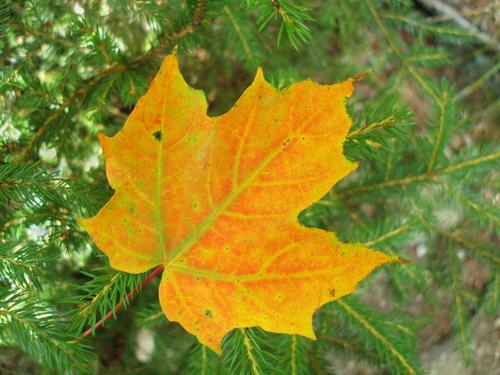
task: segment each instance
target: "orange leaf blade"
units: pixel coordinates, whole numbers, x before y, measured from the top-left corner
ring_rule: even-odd
[[[178,321],[204,344],[219,352],[222,337],[233,328],[259,326],[269,331],[298,334],[314,338],[311,321],[313,312],[324,304],[352,292],[358,282],[379,265],[398,259],[360,246],[341,243],[332,233],[302,227],[297,221],[298,213],[321,198],[336,183],[357,167],[343,156],[343,143],[351,125],[343,103],[352,93],[352,79],[333,85],[320,85],[310,81],[302,81],[285,90],[276,90],[266,82],[260,68],[253,82],[231,110],[222,116],[207,117],[204,94],[187,86],[179,70],[176,56],[168,56],[145,96],[141,98],[121,131],[114,138],[100,137],[106,160],[107,176],[116,193],[95,218],[79,220],[99,248],[107,254],[113,267],[128,272],[142,272],[159,264],[166,265],[159,293],[163,310],[170,320]]]

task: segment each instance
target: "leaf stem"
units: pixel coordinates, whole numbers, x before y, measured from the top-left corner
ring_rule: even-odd
[[[131,292],[127,294],[126,299],[127,302],[131,300],[133,296],[137,294],[139,290],[146,286],[151,280],[163,272],[164,266],[160,265],[160,266],[156,267],[140,285],[135,288]],[[119,311],[125,303],[121,302],[116,305],[114,309],[108,312],[103,319],[99,320],[94,326],[89,328],[83,333],[83,337],[86,337],[93,333],[95,330],[103,326],[104,322],[108,320],[115,315],[115,313]]]

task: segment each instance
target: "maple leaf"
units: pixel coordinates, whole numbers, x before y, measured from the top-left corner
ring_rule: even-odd
[[[267,83],[260,68],[253,82],[229,112],[217,117],[207,116],[207,103],[203,93],[188,86],[180,73],[176,56],[167,57],[145,96],[141,98],[122,129],[113,137],[99,136],[106,162],[107,178],[116,193],[94,218],[79,220],[101,250],[109,256],[111,266],[117,270],[138,273],[163,264],[164,270],[159,292],[162,309],[170,321],[176,321],[214,351],[220,352],[222,337],[234,328],[259,326],[267,331],[303,335],[314,339],[311,314],[322,305],[352,292],[358,282],[379,265],[399,259],[357,244],[341,243],[333,233],[301,226],[296,218],[299,212],[321,198],[334,184],[357,167],[343,156],[343,142],[352,123],[343,104],[353,89],[353,78],[335,85],[321,85],[308,80],[297,83],[284,90],[277,90]]]

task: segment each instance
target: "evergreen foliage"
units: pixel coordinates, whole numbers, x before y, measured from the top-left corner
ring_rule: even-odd
[[[499,154],[498,141],[477,124],[498,121],[498,42],[471,24],[458,23],[428,2],[359,0],[311,2],[295,0],[195,0],[159,2],[122,0],[88,1],[6,0],[0,8],[0,348],[23,354],[21,361],[35,361],[36,373],[100,373],[137,371],[150,374],[333,374],[342,358],[353,358],[393,374],[422,374],[416,347],[422,319],[408,308],[420,294],[432,310],[451,302],[456,348],[468,365],[474,364],[470,320],[479,310],[493,316],[500,310],[500,258],[497,242],[500,214],[497,203]],[[335,82],[371,70],[348,103],[354,124],[344,146],[347,158],[362,162],[359,169],[299,216],[303,224],[336,231],[343,241],[354,241],[410,260],[412,264],[385,267],[364,283],[360,292],[322,307],[313,317],[317,341],[294,335],[270,334],[256,327],[236,329],[225,338],[221,358],[165,318],[158,303],[156,286],[140,287],[147,274],[131,275],[113,270],[74,218],[94,215],[110,196],[96,133],[116,134],[140,96],[144,94],[161,61],[176,45],[184,74],[191,85],[206,91],[210,115],[227,111],[254,76],[256,66],[263,66],[267,79],[280,89],[308,77],[320,82]],[[464,282],[464,264],[474,258],[490,273],[484,287],[476,291]],[[382,280],[387,282],[388,312],[368,303],[368,293]],[[134,306],[113,314],[114,319],[88,337],[82,336],[118,304]],[[136,354],[140,332],[152,332],[154,349],[144,357]],[[0,355],[0,372],[12,370]],[[140,295],[129,301],[128,295],[138,288]],[[435,290],[445,291],[447,301],[438,297]]]

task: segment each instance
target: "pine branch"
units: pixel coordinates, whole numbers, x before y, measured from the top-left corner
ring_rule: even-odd
[[[240,329],[241,334],[243,337],[244,345],[248,359],[251,365],[251,369],[252,373],[256,375],[260,375],[261,371],[257,362],[255,355],[256,348],[253,346],[246,329],[242,328],[244,329]]]
[[[440,13],[445,15],[454,21],[459,25],[473,34],[482,42],[491,48],[498,52],[500,51],[500,43],[496,39],[485,33],[477,29],[475,25],[470,22],[451,6],[444,2],[440,0],[423,0],[423,3],[429,7],[436,9]]]
[[[461,236],[458,232],[452,232],[442,229],[438,229],[438,233],[439,233],[453,241],[459,244],[464,246],[466,250],[468,250],[491,262],[498,267],[500,267],[500,256],[497,255],[494,249],[490,249],[486,246],[481,246],[476,240],[474,243]]]
[[[391,126],[395,119],[396,118],[392,115],[389,116],[379,121],[374,122],[366,126],[365,128],[361,129],[357,129],[349,133],[349,134],[346,139],[351,139],[359,135],[365,135],[376,130],[381,127],[387,126]]]
[[[340,199],[351,196],[358,193],[363,193],[375,190],[393,187],[401,187],[424,181],[433,180],[447,174],[449,174],[476,167],[484,163],[492,162],[500,158],[500,151],[477,158],[450,165],[433,172],[432,174],[426,173],[414,176],[409,176],[404,178],[384,181],[379,183],[352,188],[339,189],[337,192],[333,193],[333,197]]]
[[[332,336],[321,336],[317,338],[322,343],[327,343],[335,348],[335,350],[340,351],[344,354],[354,355],[358,354],[358,355],[362,354],[361,358],[368,359],[373,362],[377,362],[377,356],[375,352],[371,351],[365,351],[360,343],[346,338],[340,338]]]
[[[441,35],[449,35],[457,37],[477,37],[476,33],[470,31],[452,27],[446,26],[439,26],[433,25],[408,17],[390,12],[382,12],[381,15],[384,19],[401,22],[429,33]]]
[[[396,97],[392,95],[387,95],[373,102],[368,102],[364,104],[358,115],[352,115],[356,120],[344,144],[344,152],[347,157],[352,160],[377,159],[380,155],[380,151],[384,150],[388,152],[393,152],[393,143],[402,142],[407,136],[408,127],[414,124],[410,108],[404,105],[399,104]]]
[[[233,374],[263,375],[275,372],[277,370],[274,364],[277,363],[276,353],[268,349],[274,345],[272,335],[271,335],[258,328],[241,328],[233,331],[225,337],[222,345],[223,349],[222,357],[224,366]]]
[[[164,51],[174,47],[176,43],[186,36],[194,32],[200,25],[203,19],[207,0],[198,0],[196,4],[194,15],[190,23],[174,33],[163,36],[157,46],[141,56],[132,58],[124,64],[117,64],[103,70],[81,83],[66,100],[62,103],[60,107],[51,113],[37,130],[28,144],[21,149],[17,154],[15,158],[15,162],[22,162],[32,155],[31,154],[37,145],[43,138],[49,127],[53,125],[66,110],[68,108],[75,103],[84,99],[90,91],[103,82],[110,76],[128,71],[130,69],[136,69],[141,68],[144,63],[155,59],[160,55],[164,56]]]
[[[407,332],[402,336],[399,325],[392,328],[386,323],[392,321],[389,319],[385,319],[374,312],[370,312],[364,307],[351,297],[336,300],[333,305],[337,309],[336,316],[341,318],[361,332],[367,337],[362,345],[375,345],[377,357],[382,356],[385,360],[379,364],[391,365],[391,370],[393,373],[410,374],[418,374],[422,373],[421,369],[415,364],[414,354],[408,350],[408,344],[407,340],[413,340],[413,333],[406,337]]]
[[[486,294],[484,295],[482,303],[483,303],[482,307],[486,313],[494,317],[500,309],[500,269],[496,269],[493,277],[488,286]]]
[[[194,13],[190,22],[180,29],[172,33],[162,36],[157,46],[141,56],[130,61],[129,66],[133,68],[139,68],[144,63],[150,60],[154,60],[165,55],[165,50],[172,49],[177,43],[188,35],[193,33],[201,26],[205,13],[208,2],[208,0],[196,0]]]
[[[310,352],[312,345],[312,341],[301,336],[295,335],[283,335],[280,343],[279,344],[280,356],[279,371],[284,374],[295,375],[309,375],[313,370],[313,364],[311,363]],[[321,368],[320,363],[317,367]]]
[[[142,305],[138,306],[137,313],[136,323],[137,327],[156,328],[164,326],[168,324],[169,322],[161,308],[159,302],[157,302],[147,305]]]
[[[250,60],[254,60],[254,56],[252,51],[246,38],[242,31],[242,30],[235,17],[231,9],[228,5],[225,5],[223,9],[240,40],[248,59]]]
[[[40,207],[47,202],[52,202],[60,206],[74,210],[75,212],[89,210],[94,205],[96,197],[92,196],[90,189],[87,185],[78,186],[67,179],[59,177],[56,172],[51,173],[39,168],[37,164],[23,163],[19,164],[12,163],[0,165],[0,205],[23,205],[29,208]]]
[[[82,334],[85,337],[95,333],[95,330],[103,326],[104,322],[114,317],[117,312],[124,306],[126,306],[131,299],[135,295],[150,282],[150,281],[163,272],[164,266],[160,265],[153,270],[148,276],[148,277],[141,282],[139,286],[135,287],[131,292],[126,295],[124,301],[120,302],[115,305],[113,310],[109,311],[103,318],[94,324]],[[107,291],[102,292],[107,294]]]
[[[335,375],[335,370],[334,372],[333,367],[325,358],[318,358],[317,354],[311,347],[308,351],[309,361],[311,369],[311,373],[317,375]]]
[[[470,251],[474,254],[482,258],[491,262],[498,267],[500,264],[500,257],[496,255],[493,249],[489,250],[487,246],[481,246],[481,244],[476,241],[474,243],[461,236],[458,231],[452,232],[440,227],[435,225],[428,220],[424,215],[421,210],[413,200],[411,204],[415,213],[422,224],[431,234],[435,232],[454,242],[459,244],[465,247],[465,249]]]
[[[450,269],[451,283],[454,300],[453,299],[454,322],[455,330],[457,330],[459,334],[460,342],[459,348],[462,353],[462,356],[466,364],[470,364],[472,359],[471,340],[467,314],[465,310],[464,303],[462,299],[462,292],[461,271],[459,268],[459,261],[456,254],[453,251],[450,241],[448,241],[447,256],[448,254],[448,262]]]
[[[436,94],[434,90],[426,80],[408,61],[406,57],[393,40],[390,33],[383,22],[379,13],[376,7],[371,0],[365,0],[370,11],[377,25],[382,32],[384,36],[390,47],[402,62],[404,67],[407,69],[417,82],[434,100],[441,108],[440,98]]]
[[[441,185],[448,196],[454,199],[469,212],[470,216],[473,216],[477,222],[487,222],[500,227],[500,209],[489,202],[487,202],[482,199],[478,199],[474,196],[464,191],[463,192],[453,187],[448,183],[443,182]]]
[[[382,20],[380,15],[376,7],[371,0],[366,0],[371,13],[377,25],[384,35],[385,38],[391,48],[399,58],[403,65],[410,73],[421,87],[432,97],[439,111],[439,120],[437,133],[430,158],[428,162],[427,173],[429,175],[434,173],[435,166],[437,159],[441,156],[443,148],[444,140],[450,133],[451,129],[452,117],[455,111],[451,103],[455,98],[450,99],[450,95],[447,89],[442,90],[441,95],[437,94],[435,89],[431,85],[412,65],[412,64],[406,57],[393,40]]]
[[[90,91],[104,81],[108,76],[126,71],[127,67],[123,65],[116,65],[101,71],[91,78],[86,80],[77,88],[73,92],[56,110],[51,113],[36,131],[28,144],[19,151],[15,158],[15,162],[21,163],[30,157],[35,148],[43,138],[48,128],[58,120],[60,116],[64,114],[66,109],[70,107],[76,101],[84,99]]]
[[[432,174],[435,167],[436,161],[438,157],[442,154],[443,146],[443,141],[445,137],[445,133],[447,129],[449,134],[450,127],[445,125],[450,122],[449,118],[451,113],[454,113],[454,109],[451,108],[450,95],[446,89],[442,91],[442,92],[438,102],[439,110],[439,122],[438,126],[437,133],[431,155],[428,163],[427,172],[428,174]]]
[[[364,243],[362,244],[368,247],[373,247],[393,238],[393,237],[398,236],[403,233],[407,232],[410,228],[409,224],[405,224],[384,234],[378,238],[375,239]]]
[[[228,374],[226,370],[222,368],[220,361],[217,355],[205,346],[198,343],[195,343],[189,355],[188,360],[188,365],[186,371],[187,374],[200,375],[207,375]]]
[[[4,30],[6,30],[9,24],[9,23],[11,16],[11,10],[8,3],[4,3],[0,5],[0,39],[4,34]]]
[[[498,62],[489,69],[483,74],[475,81],[466,87],[461,90],[457,95],[457,100],[462,100],[466,98],[483,86],[485,82],[496,74],[500,68],[500,62]]]
[[[66,330],[60,314],[46,304],[39,301],[23,291],[8,290],[0,291],[0,329],[0,342],[9,343],[20,348],[32,357],[46,366],[60,372],[75,370],[83,372],[87,370],[93,357],[91,350],[86,344],[79,340],[75,340],[74,332]]]
[[[32,287],[41,288],[44,280],[48,275],[46,267],[49,262],[53,259],[43,255],[43,251],[32,246],[24,246],[14,241],[8,241],[4,243],[0,243],[0,285],[15,285],[27,289]]]
[[[273,1],[261,0],[245,0],[246,4],[248,8],[256,8],[259,12],[259,31],[262,31],[273,18],[279,17],[282,21],[278,32],[277,41],[278,46],[280,46],[283,33],[286,33],[288,39],[293,47],[298,51],[303,44],[308,43],[311,38],[311,33],[306,23],[313,20],[309,13],[309,8],[297,4],[290,0],[277,0]]]

